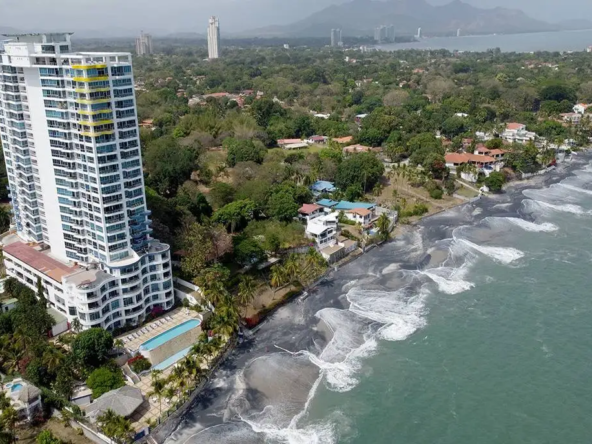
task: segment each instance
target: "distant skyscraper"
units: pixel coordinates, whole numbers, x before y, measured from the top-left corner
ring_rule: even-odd
[[[460,37],[461,35],[461,31],[460,27],[457,31],[457,37]]]
[[[342,30],[340,29],[332,29],[331,32],[331,46],[334,47],[342,46]]]
[[[220,31],[219,22],[216,17],[212,16],[209,20],[208,28],[207,32],[208,46],[208,54],[210,59],[215,59],[219,58],[220,40]]]
[[[136,43],[136,52],[139,56],[152,54],[152,38],[150,34],[144,34],[142,30],[140,37],[136,38],[135,45]]]
[[[417,38],[421,38],[422,36],[422,28],[420,27],[419,29],[418,27]]]
[[[386,41],[387,39],[387,27],[383,25],[382,26],[376,27],[374,31],[374,40],[378,43],[382,43]]]
[[[391,24],[386,27],[386,40],[389,42],[394,43],[395,41],[395,26]]]

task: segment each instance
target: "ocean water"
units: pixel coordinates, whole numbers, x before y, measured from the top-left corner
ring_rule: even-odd
[[[592,157],[579,156],[570,164],[532,182],[515,186],[503,195],[480,200],[427,219],[390,244],[374,250],[329,276],[317,290],[282,308],[256,330],[215,375],[181,425],[170,434],[167,443],[287,443],[291,444],[326,443],[477,444],[512,443],[587,443],[592,435],[592,367],[589,353],[592,340]]]
[[[446,49],[452,51],[475,51],[479,52],[498,47],[504,52],[564,51],[583,51],[592,44],[592,30],[550,32],[498,35],[487,35],[452,37],[427,38],[414,42],[408,43],[379,45],[379,48],[387,51],[410,49]]]

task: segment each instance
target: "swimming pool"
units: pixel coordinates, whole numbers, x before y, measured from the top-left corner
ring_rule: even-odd
[[[193,319],[184,322],[162,333],[147,341],[140,345],[140,350],[149,351],[154,349],[179,336],[188,331],[193,329],[197,327],[201,324],[201,321],[197,319]]]
[[[14,392],[19,390],[22,389],[23,385],[19,383],[16,383],[11,386],[11,392]]]

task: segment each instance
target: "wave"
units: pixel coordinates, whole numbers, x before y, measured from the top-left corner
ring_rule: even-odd
[[[476,244],[465,239],[457,239],[457,242],[464,246],[465,246],[472,250],[477,251],[489,257],[495,261],[505,265],[509,264],[524,257],[524,253],[517,249],[510,247],[500,247],[484,246]]]
[[[394,291],[352,289],[347,295],[350,305],[349,310],[361,317],[384,325],[379,331],[379,338],[389,341],[402,341],[426,325],[425,314],[425,301],[430,292],[423,285],[417,294],[413,294],[413,290],[409,287]]]
[[[572,204],[564,204],[560,205],[548,203],[543,201],[529,199],[525,199],[522,203],[524,208],[530,212],[544,210],[542,211],[549,210],[578,215],[591,214],[578,205]]]
[[[441,275],[442,271],[446,271],[449,270],[443,267],[438,269],[421,271],[423,272],[420,273],[428,277],[437,284],[439,291],[452,295],[461,293],[469,290],[476,285],[463,279],[464,271],[463,269],[453,269],[447,278]]]
[[[592,195],[592,191],[588,190],[565,183],[564,183],[557,184],[566,189],[579,193],[590,195]]]
[[[483,220],[490,225],[494,225],[500,223],[502,224],[506,222],[521,228],[526,231],[531,232],[550,232],[557,231],[559,227],[551,223],[547,222],[539,224],[515,217],[489,217]]]

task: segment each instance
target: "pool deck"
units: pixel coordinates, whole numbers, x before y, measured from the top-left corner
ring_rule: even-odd
[[[195,311],[179,308],[154,321],[147,324],[143,327],[124,334],[116,338],[124,341],[125,348],[132,352],[138,350],[140,345],[166,331],[191,319],[202,319]],[[148,395],[152,390],[150,373],[141,377],[139,382],[134,385],[142,391],[145,400],[130,418],[133,422],[134,429],[139,430],[151,420],[156,420],[159,416],[159,400],[155,397],[150,398]],[[162,413],[170,408],[176,400],[176,396],[171,399],[162,398]],[[173,367],[171,366],[163,371],[161,377],[164,378],[168,377]]]
[[[139,349],[140,345],[166,331],[191,319],[201,319],[199,315],[194,311],[183,308],[179,308],[156,320],[145,325],[141,328],[124,334],[115,339],[121,339],[124,343],[124,347],[131,352],[137,351]]]

